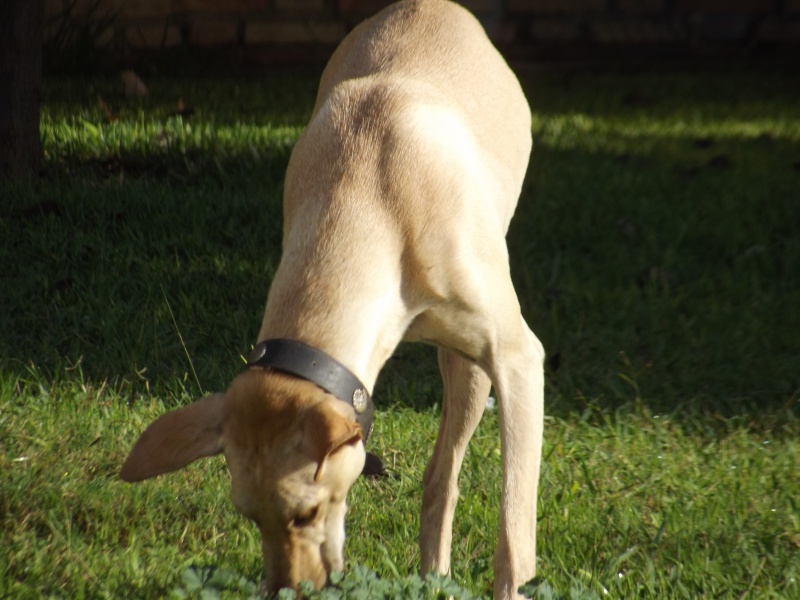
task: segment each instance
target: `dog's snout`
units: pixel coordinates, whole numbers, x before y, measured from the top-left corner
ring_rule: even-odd
[[[269,597],[277,593],[283,589],[290,588],[298,590],[298,598],[300,597],[299,586],[301,582],[310,581],[315,589],[321,589],[327,584],[328,576],[323,568],[321,572],[317,572],[315,576],[301,576],[298,578],[287,577],[271,578],[263,577],[260,584],[260,595]]]
[[[262,595],[275,594],[285,588],[298,589],[301,582],[310,582],[316,590],[324,587],[328,580],[328,574],[321,557],[320,547],[315,544],[300,542],[295,540],[285,545],[280,553],[273,553],[265,546],[264,551],[264,576],[261,582],[260,591]]]

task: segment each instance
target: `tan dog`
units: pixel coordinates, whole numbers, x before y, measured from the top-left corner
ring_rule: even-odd
[[[445,387],[441,428],[425,475],[420,538],[423,571],[448,572],[458,475],[467,443],[480,419],[492,383],[499,398],[503,476],[499,540],[495,558],[495,598],[517,598],[517,588],[535,574],[536,507],[543,418],[543,348],[523,320],[510,276],[505,236],[523,182],[531,146],[529,109],[517,80],[487,38],[480,24],[462,7],[442,0],[397,2],[355,29],[340,45],[323,74],[311,121],[295,146],[286,175],[283,256],[271,288],[259,339],[285,338],[306,343],[346,366],[346,371],[370,391],[384,363],[402,339],[436,343]],[[133,482],[180,468],[198,458],[224,452],[231,473],[233,503],[261,529],[267,592],[308,580],[321,587],[332,569],[343,569],[345,495],[361,471],[365,455],[355,402],[341,402],[325,386],[256,362],[233,380],[228,390],[161,417],[142,436],[122,469],[122,478]]]

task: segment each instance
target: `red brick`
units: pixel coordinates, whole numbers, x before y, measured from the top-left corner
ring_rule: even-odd
[[[393,2],[390,0],[337,0],[337,6],[340,13],[356,13],[375,14]]]
[[[508,0],[508,9],[512,12],[520,12],[550,14],[580,14],[592,12],[600,12],[606,9],[606,0]]]
[[[578,40],[581,35],[581,30],[580,25],[575,21],[570,19],[536,18],[532,24],[530,29],[531,35],[534,41],[550,42],[566,42]]]
[[[42,30],[42,41],[46,43],[53,39],[59,31],[58,23],[51,25],[45,25]]]
[[[774,4],[773,0],[677,0],[677,11],[685,13],[709,12],[722,13],[761,12],[768,12],[773,10]]]
[[[345,36],[344,24],[334,21],[304,22],[295,22],[263,21],[265,22],[247,22],[245,32],[245,44],[251,45],[264,44],[284,44],[337,43]]]
[[[387,6],[393,3],[392,0],[336,0],[336,5],[341,13],[375,14]],[[482,13],[493,12],[498,8],[502,8],[502,4],[503,0],[455,0],[460,4],[473,13]],[[293,0],[284,0],[287,4],[291,4]]]
[[[800,21],[788,21],[771,17],[764,20],[761,24],[756,34],[756,38],[760,41],[770,43],[800,43]]]
[[[118,13],[123,0],[105,0],[98,3],[96,0],[79,0],[64,2],[64,0],[46,1],[46,15],[52,10],[58,13],[65,12],[67,7],[70,7],[70,14],[73,16],[84,16],[90,13],[97,16],[106,16]]]
[[[170,12],[175,13],[234,14],[238,14],[262,11],[269,9],[270,0],[169,0],[170,8]],[[157,2],[164,0],[149,0]],[[141,2],[142,0],[134,0]]]
[[[152,19],[163,18],[176,13],[203,14],[239,14],[269,10],[270,0],[103,0],[98,3],[96,0],[77,0],[73,10],[73,14],[80,15],[86,14],[91,10],[94,15],[115,15],[121,19]],[[310,4],[312,0],[285,0],[288,4],[297,5]],[[48,4],[61,4],[61,0],[47,0]],[[324,0],[313,0],[315,4],[324,3]]]
[[[58,16],[62,14],[64,8],[62,0],[45,0],[45,24],[50,19]]]
[[[498,8],[502,8],[502,2],[499,0],[460,0],[457,2],[466,8],[471,12],[476,14],[481,13],[494,13]]]
[[[126,2],[122,0],[111,0],[108,5],[114,5],[115,9],[114,11],[119,18],[132,19],[153,19],[160,18],[165,19],[173,12],[171,0],[130,0]]]
[[[325,0],[276,0],[275,5],[276,8],[281,11],[319,12],[323,10],[325,5]]]
[[[207,46],[230,45],[237,43],[238,39],[238,23],[232,20],[210,19],[198,19],[193,21],[189,33],[189,41],[192,46]]]
[[[485,28],[487,35],[493,43],[501,45],[508,45],[512,43],[516,40],[517,32],[517,27],[516,23],[505,21],[503,22],[487,24]]]
[[[681,40],[684,36],[676,26],[663,20],[643,21],[625,21],[603,21],[590,24],[590,31],[593,38],[602,43],[617,44],[654,44],[674,42]]]
[[[121,0],[106,0],[99,2],[95,0],[77,0],[73,3],[69,2],[65,4],[72,4],[72,15],[84,15],[89,13],[97,15],[106,15],[115,13],[119,11]]]
[[[693,30],[703,39],[715,42],[730,43],[742,43],[750,37],[753,21],[751,14],[746,12],[737,12],[735,13],[701,13],[694,16],[691,23]]]
[[[114,40],[116,33],[113,27],[107,27],[102,30],[93,41],[95,48],[103,48],[108,46]]]
[[[144,23],[128,27],[126,31],[126,39],[131,46],[137,48],[158,48],[162,47],[162,42],[164,47],[173,47],[179,45],[182,41],[182,36],[180,31],[176,26],[172,25],[166,26],[166,34],[164,24]]]
[[[650,13],[661,12],[665,10],[665,0],[617,0],[616,4],[619,10],[628,13],[635,13],[639,14],[644,13]]]
[[[119,0],[113,0],[108,4],[115,4],[117,10],[116,14],[121,18],[132,19],[166,19],[173,12],[172,3],[170,0],[130,0],[126,2]]]

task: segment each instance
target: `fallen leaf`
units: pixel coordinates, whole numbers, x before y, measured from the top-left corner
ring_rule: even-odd
[[[177,105],[177,110],[169,114],[169,116],[179,116],[187,118],[192,116],[196,110],[191,107],[185,107],[182,98],[179,98]]]
[[[100,95],[98,95],[98,103],[100,108],[103,113],[104,117],[107,122],[113,122],[119,119],[118,117],[112,113],[109,107],[105,101],[104,101]]]
[[[639,227],[635,223],[628,219],[624,218],[619,218],[616,222],[616,227],[618,232],[624,237],[629,239],[633,239],[639,236]]]
[[[138,77],[134,71],[130,70],[126,70],[121,73],[121,78],[124,88],[124,92],[127,97],[144,97],[148,95],[148,89],[144,82]]]
[[[713,168],[720,169],[727,169],[733,167],[733,162],[731,158],[726,154],[721,154],[711,158],[708,162],[708,166]]]
[[[636,108],[645,108],[650,107],[656,104],[656,99],[648,93],[639,91],[630,91],[621,98],[621,102],[624,106]]]
[[[704,149],[709,148],[713,146],[715,142],[713,138],[709,137],[701,137],[694,140],[693,145],[697,148]]]

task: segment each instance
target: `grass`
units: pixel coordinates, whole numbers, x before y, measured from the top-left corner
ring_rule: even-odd
[[[800,596],[800,337],[800,196],[800,80],[781,71],[699,70],[630,72],[547,71],[521,76],[533,109],[535,142],[531,169],[509,237],[513,273],[527,319],[548,350],[546,447],[539,502],[539,574],[551,588],[619,598],[791,598]],[[152,80],[147,100],[125,100],[114,80],[47,81],[42,120],[46,170],[39,180],[0,188],[0,441],[0,597],[160,597],[179,587],[188,566],[217,566],[256,581],[260,567],[259,534],[232,511],[223,460],[210,460],[139,486],[124,485],[115,475],[135,437],[157,414],[223,386],[237,372],[259,326],[265,295],[279,257],[281,182],[288,155],[313,103],[316,77],[303,75],[236,81]],[[437,430],[439,386],[432,349],[402,346],[386,367],[376,393],[379,410],[371,443],[396,476],[358,482],[351,492],[346,554],[351,572],[358,563],[391,580],[419,570],[417,539],[421,476]],[[497,414],[488,411],[465,458],[454,538],[453,579],[478,595],[490,595],[500,477]]]

